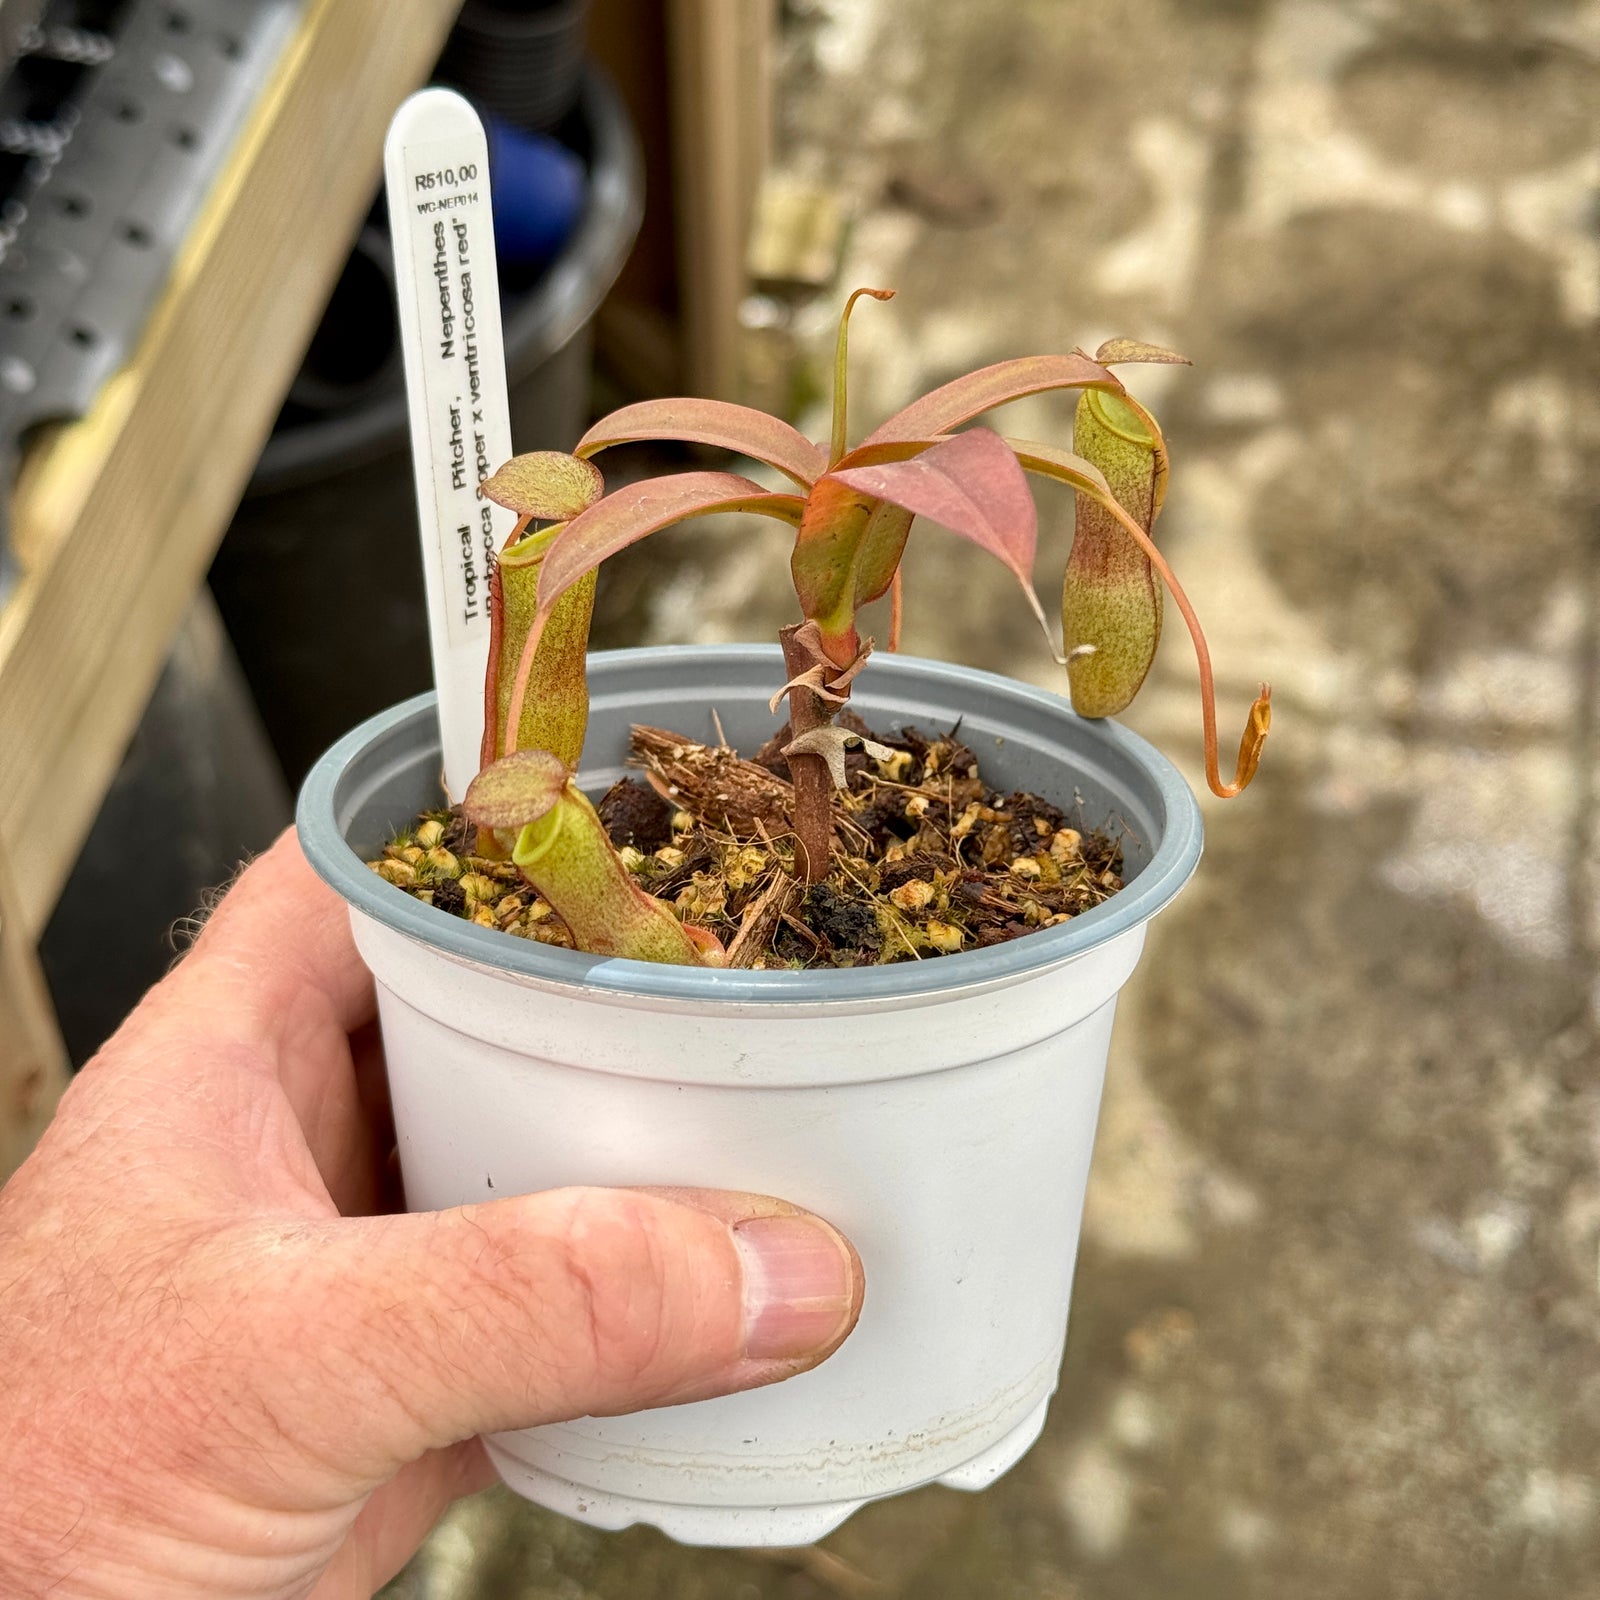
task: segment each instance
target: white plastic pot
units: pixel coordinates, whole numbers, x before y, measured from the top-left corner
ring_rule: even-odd
[[[722,972],[600,960],[516,939],[436,912],[381,881],[361,863],[437,796],[438,737],[429,697],[406,703],[359,728],[320,761],[300,797],[299,830],[312,863],[351,904],[356,940],[376,982],[408,1206],[419,1211],[570,1184],[708,1186],[778,1195],[819,1213],[849,1234],[866,1268],[866,1302],[857,1330],[821,1368],[772,1387],[702,1402],[493,1436],[488,1449],[507,1484],[537,1502],[603,1528],[648,1521],[686,1543],[787,1546],[816,1540],[869,1500],[932,1482],[980,1489],[1020,1459],[1041,1430],[1061,1359],[1085,1188],[1116,998],[1139,958],[1146,922],[1175,896],[1198,861],[1202,834],[1195,800],[1167,760],[1122,727],[1078,719],[1059,698],[1005,679],[908,657],[879,657],[856,682],[853,707],[876,728],[959,729],[997,789],[1030,789],[1123,834],[1127,888],[1074,921],[990,949],[886,967],[822,972]],[[712,708],[735,746],[753,751],[775,726],[766,702],[783,677],[776,648],[735,646],[615,652],[591,658],[592,721],[583,781],[596,791],[619,776],[632,721],[713,739]]]

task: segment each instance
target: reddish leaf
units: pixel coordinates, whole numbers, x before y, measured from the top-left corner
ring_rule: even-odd
[[[829,476],[913,515],[926,515],[998,557],[1014,574],[1047,642],[1052,633],[1031,581],[1037,536],[1036,509],[1021,467],[1007,442],[988,428],[977,427],[933,445],[909,460],[836,471]],[[888,587],[899,562],[896,552],[896,567],[889,570],[877,593]],[[905,529],[898,535],[903,546]]]
[[[834,472],[859,466],[874,466],[889,462],[906,460],[951,436],[946,434],[922,438],[912,438],[889,440],[861,444],[847,452],[830,470]]]
[[[1023,468],[1058,480],[1077,490],[1082,490],[1097,498],[1111,498],[1111,492],[1103,474],[1089,461],[1057,446],[1009,437],[1005,439]]]
[[[526,701],[544,633],[561,596],[595,570],[603,560],[661,528],[690,517],[728,511],[746,511],[773,516],[792,525],[799,524],[805,502],[797,495],[768,493],[749,480],[727,473],[698,472],[672,475],[644,481],[619,489],[566,524],[545,554],[539,572],[536,613],[517,662],[505,708],[505,750],[517,749]]]
[[[965,375],[925,395],[889,419],[863,441],[864,446],[893,441],[924,439],[948,432],[995,406],[1051,389],[1097,386],[1120,392],[1122,387],[1117,378],[1103,365],[1078,350],[1069,355],[1042,355],[1005,361]]]
[[[692,472],[644,480],[613,492],[568,523],[545,557],[540,575],[538,600],[541,612],[547,612],[566,589],[610,556],[654,532],[686,518],[722,512],[745,511],[769,515],[797,526],[805,504],[799,496],[768,492],[750,480],[728,473]]]
[[[976,543],[1000,559],[1029,591],[1037,534],[1035,504],[1012,448],[995,432],[978,426],[934,446],[908,461],[839,470],[829,475],[859,492],[888,501],[916,515],[924,515]]]
[[[787,423],[751,408],[711,399],[673,398],[646,401],[623,407],[594,425],[579,442],[575,454],[585,458],[618,443],[672,438],[722,448],[770,464],[807,488],[827,469],[827,459],[823,452]]]

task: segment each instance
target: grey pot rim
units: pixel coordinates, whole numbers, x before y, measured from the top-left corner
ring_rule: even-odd
[[[335,743],[310,770],[297,800],[296,825],[301,847],[315,872],[354,909],[382,925],[452,958],[565,989],[604,992],[636,999],[739,1005],[924,1001],[942,994],[1013,983],[1085,954],[1141,926],[1171,902],[1193,874],[1203,849],[1203,827],[1196,798],[1175,766],[1150,743],[1115,721],[1080,719],[1063,698],[1010,678],[936,660],[899,655],[881,658],[931,684],[955,680],[987,686],[996,695],[1023,701],[1075,725],[1080,737],[1103,741],[1144,768],[1159,791],[1166,821],[1151,858],[1132,883],[1101,905],[1069,921],[996,946],[916,961],[849,969],[762,971],[695,968],[598,957],[532,942],[437,911],[377,876],[345,840],[336,811],[337,789],[344,773],[369,745],[406,724],[428,723],[436,714],[431,690],[374,715]],[[771,675],[776,646],[733,644],[655,647],[600,652],[593,659],[626,663],[686,656],[750,657]]]

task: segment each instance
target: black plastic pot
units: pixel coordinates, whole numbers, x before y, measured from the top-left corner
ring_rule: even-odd
[[[455,85],[492,112],[524,128],[545,132],[556,126],[576,102],[583,77],[589,0],[466,0],[439,66],[438,77]]]
[[[351,410],[370,398],[393,391],[401,369],[392,244],[386,231],[370,224],[364,228],[334,290],[329,307],[290,390],[290,404],[314,416]]]

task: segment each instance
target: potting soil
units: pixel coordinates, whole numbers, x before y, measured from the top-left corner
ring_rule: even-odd
[[[662,730],[635,726],[631,754],[643,777],[622,779],[596,803],[607,832],[643,889],[672,905],[682,920],[711,929],[726,945],[730,965],[759,969],[848,967],[927,958],[998,944],[1067,920],[1105,901],[1123,886],[1120,843],[1037,794],[996,792],[984,781],[975,753],[951,733],[872,733],[846,713],[839,722],[890,750],[884,758],[853,750],[846,757],[847,787],[834,793],[836,847],[829,877],[808,888],[795,877],[795,840],[789,823],[793,792],[779,734],[751,759]],[[511,864],[479,853],[477,833],[456,810],[426,813],[369,865],[385,879],[444,912],[517,936],[568,947],[573,943],[563,922]]]

